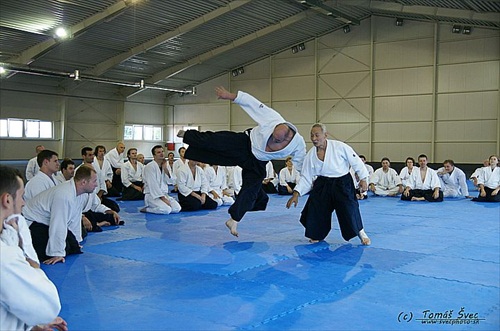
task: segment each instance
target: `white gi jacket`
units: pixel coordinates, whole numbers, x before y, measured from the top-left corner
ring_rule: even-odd
[[[438,176],[441,182],[441,187],[443,191],[443,196],[448,197],[469,196],[468,185],[467,187],[466,177],[465,173],[459,168],[455,167],[451,174],[445,173],[444,167],[440,167],[437,171]]]
[[[379,168],[371,175],[369,183],[381,188],[385,190],[389,190],[394,188],[401,184],[402,184],[401,180],[399,176],[395,170],[391,168],[389,168],[387,173],[383,172],[383,168]]]
[[[422,181],[421,173],[420,168],[413,169],[412,173],[408,180],[407,185],[410,189],[431,190],[437,188],[441,188],[440,180],[437,175],[436,171],[428,167],[426,173],[425,180],[426,181]]]
[[[351,166],[357,174],[360,180],[367,180],[369,175],[365,165],[353,149],[348,145],[340,141],[328,139],[324,162],[317,158],[316,147],[312,147],[308,152],[304,161],[304,166],[302,170],[300,180],[294,189],[301,195],[307,194],[312,188],[313,181],[317,176],[321,176],[333,178],[341,177],[349,173]]]
[[[402,169],[399,175],[401,179],[403,186],[405,186],[406,188],[410,175],[411,177],[411,173],[409,171],[408,167],[407,166],[403,168]],[[412,169],[412,173],[415,171],[419,171],[419,167],[414,166]]]
[[[237,96],[234,102],[242,107],[245,112],[259,125],[253,128],[250,133],[252,152],[257,159],[263,161],[269,161],[273,159],[279,159],[291,156],[294,163],[300,172],[306,152],[306,145],[303,137],[299,134],[298,130],[292,123],[288,122],[276,111],[262,103],[254,97],[247,93],[238,90]],[[284,149],[273,152],[267,152],[266,148],[268,140],[277,124],[286,124],[296,132],[292,140]]]
[[[81,233],[75,232],[79,228],[81,232],[81,220],[82,212],[81,203],[77,200],[75,181],[71,179],[37,195],[37,196],[27,202],[23,209],[23,213],[29,224],[33,221],[49,226],[49,239],[46,250],[46,255],[53,257],[63,257],[67,254],[65,252],[67,231],[69,228],[77,239],[81,237]]]
[[[54,178],[54,176],[51,177],[40,171],[26,184],[25,191],[23,198],[26,202],[31,199],[40,193],[52,187],[56,186],[57,182]]]
[[[98,181],[99,185],[96,189],[95,193],[98,193],[101,189],[106,195],[107,191],[106,180],[112,181],[113,177],[113,171],[110,163],[105,157],[102,163],[102,169],[97,158],[98,157],[94,157],[94,162],[93,160],[92,166],[96,172],[98,177]]]
[[[179,193],[185,196],[189,196],[193,191],[199,191],[202,193],[208,194],[209,190],[209,185],[203,169],[196,165],[196,175],[194,178],[190,168],[188,166],[179,168],[177,176],[177,182]]]
[[[36,269],[30,266],[26,260],[21,249],[17,245],[12,246],[7,244],[0,240],[0,269],[2,273],[0,285],[0,324],[2,330],[30,330],[34,325],[41,324],[47,324],[57,317],[60,311],[61,306],[57,290],[55,286],[47,277],[42,269]]]
[[[163,196],[168,197],[168,188],[167,179],[168,177],[163,171],[157,163],[153,160],[144,166],[143,175],[144,189],[144,193],[151,195],[151,198],[155,199],[159,198]]]
[[[35,156],[36,157],[32,158],[29,160],[27,165],[25,174],[26,178],[27,181],[31,180],[38,172],[39,171],[39,167],[37,161],[37,157]]]
[[[129,187],[132,183],[133,182],[143,182],[143,178],[142,178],[144,167],[143,163],[137,162],[136,166],[137,168],[138,169],[134,169],[134,168],[130,162],[125,162],[121,169],[121,179],[124,186],[125,187]]]
[[[287,167],[285,167],[280,170],[279,177],[279,184],[282,186],[287,186],[287,182],[294,183],[298,183],[298,182],[300,178],[300,173],[296,170],[295,166],[292,166],[292,170],[290,172]]]
[[[493,170],[490,166],[486,167],[483,167],[478,178],[478,185],[481,184],[491,189],[495,189],[499,187],[500,185],[500,167],[496,166]]]
[[[119,154],[116,148],[116,147],[112,149],[105,154],[105,160],[106,158],[112,167],[121,169],[122,165],[123,167],[124,153]]]

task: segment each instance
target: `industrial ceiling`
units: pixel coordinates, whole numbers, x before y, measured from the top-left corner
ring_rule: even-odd
[[[144,88],[161,89],[173,92],[189,91],[198,84],[301,43],[350,25],[356,25],[373,15],[413,20],[440,22],[500,30],[500,0],[384,0],[380,1],[358,0],[323,1],[319,0],[58,0],[0,0],[0,63],[8,70],[2,79],[13,79],[21,73],[51,76],[60,79],[84,79],[124,86],[128,94]],[[67,27],[69,38],[62,40],[54,35],[57,27]]]

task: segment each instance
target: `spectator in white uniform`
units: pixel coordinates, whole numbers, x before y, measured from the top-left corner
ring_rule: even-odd
[[[38,172],[40,167],[39,166],[37,162],[37,156],[35,156],[29,160],[26,168],[25,175],[27,181],[31,180]],[[38,155],[41,151],[45,150],[45,147],[42,145],[37,145],[36,148],[36,155]]]
[[[482,168],[478,179],[479,193],[478,197],[473,199],[473,201],[488,202],[500,202],[500,167],[497,166],[499,161],[497,155],[491,155],[489,158],[489,166]]]
[[[214,165],[206,165],[204,169],[205,175],[207,179],[209,187],[208,192],[209,196],[220,206],[224,205],[229,206],[233,204],[234,200],[227,192],[228,187],[227,184],[227,179],[226,168],[222,166]]]
[[[218,206],[217,202],[212,199],[208,194],[209,190],[209,185],[203,169],[198,165],[198,161],[188,160],[188,163],[186,167],[180,167],[177,174],[177,183],[179,192],[178,194],[179,202],[183,211],[194,211],[202,209],[216,209]]]
[[[448,159],[443,162],[443,166],[437,170],[437,174],[441,182],[441,186],[444,198],[450,197],[455,198],[459,197],[472,198],[469,194],[466,176],[464,172],[460,168],[456,167],[453,160]]]
[[[114,194],[122,192],[123,186],[121,180],[121,167],[123,167],[125,146],[122,142],[118,142],[115,148],[111,149],[108,153],[105,154],[105,157],[111,165],[113,173],[112,184],[116,191],[113,191]]]
[[[276,186],[278,182],[278,179],[274,170],[274,169],[272,161],[268,161],[266,165],[266,176],[262,182],[262,187],[266,193],[272,194],[277,193],[277,189]]]
[[[175,159],[174,158],[174,153],[172,152],[168,152],[167,157],[167,163],[166,165],[168,170],[172,175],[167,181],[170,186],[175,186],[176,184],[176,180],[174,168]]]
[[[402,168],[399,175],[401,179],[403,187],[404,188],[406,187],[408,180],[412,173],[415,169],[418,170],[418,166],[415,166],[415,161],[413,157],[407,157],[405,163],[406,167]]]
[[[281,169],[279,173],[279,177],[278,194],[281,195],[291,195],[294,189],[300,178],[300,173],[296,169],[293,164],[292,157],[288,156],[285,160],[285,167]]]
[[[67,181],[74,177],[75,167],[75,163],[72,159],[68,158],[66,158],[61,162],[60,166],[60,170],[55,177],[56,182],[57,186],[59,184]]]
[[[23,197],[24,189],[21,174],[15,169],[0,165],[0,218],[1,222],[0,231],[0,269],[2,274],[0,284],[0,325],[2,330],[28,330],[37,331],[57,329],[63,331],[68,330],[66,321],[57,316],[61,308],[58,292],[55,286],[48,278],[40,267],[38,262],[33,260],[26,254],[24,241],[32,238],[22,237],[20,226],[27,223],[20,213],[24,203]]]
[[[369,175],[370,178],[372,176],[374,172],[374,168],[369,164],[365,163],[368,161],[366,161],[366,157],[363,155],[359,155],[359,157],[363,162],[364,163],[366,168],[367,168]]]
[[[403,192],[403,188],[401,180],[399,176],[395,170],[390,167],[390,161],[387,157],[383,157],[381,161],[382,167],[378,169],[371,175],[370,180],[369,188],[375,195],[382,196],[395,196]]]
[[[153,160],[144,167],[143,177],[145,198],[145,207],[141,209],[141,212],[160,214],[164,214],[177,213],[181,211],[181,207],[177,201],[172,197],[168,195],[168,187],[167,180],[171,175],[168,171],[166,164],[167,162],[164,156],[164,151],[162,145],[155,145],[152,149]]]
[[[311,139],[313,146],[306,155],[300,179],[294,190],[292,197],[288,201],[285,207],[289,208],[293,203],[296,208],[298,197],[310,193],[300,217],[300,222],[305,228],[305,235],[312,244],[325,239],[331,230],[332,214],[335,210],[340,227],[342,237],[347,241],[357,236],[363,245],[370,245],[371,241],[365,233],[353,182],[349,172],[352,167],[360,178],[360,186],[362,191],[367,190],[368,172],[362,161],[353,149],[348,145],[339,141],[327,139],[327,130],[325,124],[317,123],[312,126],[311,133]]]
[[[401,200],[412,201],[418,201],[441,202],[443,201],[443,192],[440,190],[441,186],[439,178],[435,170],[431,169],[427,165],[428,160],[426,154],[421,154],[418,158],[419,168],[413,171],[407,183],[407,185],[401,196]]]
[[[26,184],[24,199],[27,201],[31,199],[40,193],[52,187],[56,186],[57,181],[55,179],[55,175],[59,169],[58,154],[53,151],[45,149],[37,155],[37,162],[40,168],[39,172]]]
[[[73,179],[41,193],[31,200],[27,202],[23,209],[23,214],[28,222],[31,222],[30,229],[34,248],[38,255],[40,261],[46,264],[54,264],[60,262],[64,262],[66,255],[83,253],[82,252],[77,238],[81,238],[81,233],[82,199],[87,199],[87,196],[79,197],[88,193],[92,193],[97,186],[97,174],[93,168],[86,166],[81,166],[77,170]]]
[[[122,181],[124,187],[121,199],[125,201],[130,200],[144,200],[143,187],[144,185],[142,175],[143,175],[144,165],[137,161],[137,148],[130,148],[127,153],[128,162],[124,163],[121,173]]]
[[[489,159],[485,159],[483,162],[483,166],[478,168],[471,174],[470,179],[473,183],[475,187],[479,190],[478,183],[478,178],[481,172],[483,167],[486,167],[490,166]]]

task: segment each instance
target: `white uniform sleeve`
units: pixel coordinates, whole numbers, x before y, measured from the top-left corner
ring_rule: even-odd
[[[48,279],[43,270],[31,267],[26,261],[19,247],[2,245],[1,250],[0,266],[2,274],[1,287],[0,287],[2,307],[7,307],[9,312],[27,325],[31,326],[39,324],[46,324],[51,322],[59,313],[61,307],[57,290],[53,283]],[[2,321],[2,329],[11,329],[14,325],[5,325],[16,321]]]
[[[192,190],[188,185],[189,180],[190,180],[189,176],[190,176],[189,172],[190,170],[185,168],[188,168],[186,167],[181,167],[178,169],[177,176],[177,184],[179,193],[185,196],[187,196],[191,194]]]

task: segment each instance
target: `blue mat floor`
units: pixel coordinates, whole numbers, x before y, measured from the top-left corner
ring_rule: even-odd
[[[336,218],[332,219],[333,229],[324,242],[309,245],[298,219],[306,198],[301,198],[298,207],[287,210],[284,206],[288,198],[272,194],[267,211],[248,213],[239,226],[240,238],[230,235],[223,222],[228,218],[226,206],[214,211],[184,212],[174,215],[155,215],[138,213],[143,202],[118,202],[123,210],[119,213],[126,222],[125,226],[107,228],[101,233],[90,233],[84,243],[84,254],[67,257],[66,263],[42,267],[59,289],[62,305],[61,315],[68,323],[71,330],[500,330],[500,204],[478,203],[463,199],[449,199],[441,203],[403,202],[396,198],[371,197],[360,203],[365,229],[372,241],[372,246],[361,246],[358,238],[346,242],[341,238]]]

